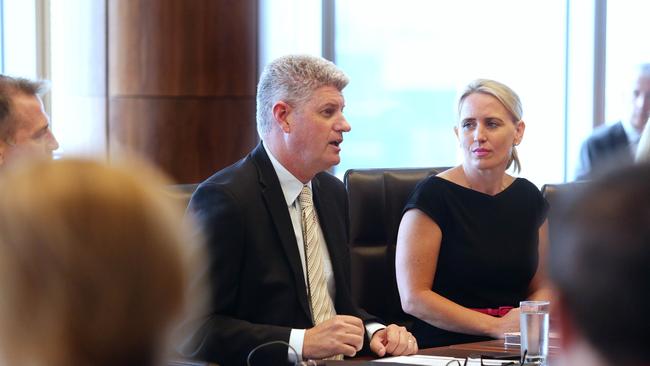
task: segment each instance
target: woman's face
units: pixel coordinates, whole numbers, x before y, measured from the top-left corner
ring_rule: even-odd
[[[511,155],[512,147],[520,143],[524,133],[525,125],[523,121],[513,121],[513,117],[499,101],[491,95],[480,93],[473,93],[466,97],[461,107],[459,125],[455,127],[455,132],[458,138],[464,157],[464,167],[482,170],[499,168],[505,170]]]

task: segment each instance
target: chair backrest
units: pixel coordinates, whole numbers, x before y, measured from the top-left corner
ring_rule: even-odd
[[[555,215],[560,204],[565,203],[583,190],[590,181],[575,181],[573,182],[555,184],[545,184],[541,190],[542,194],[549,204],[548,223],[549,221],[549,240],[553,241],[558,236],[558,226],[555,222]]]
[[[448,168],[408,168],[404,169],[352,169],[345,172],[344,181],[349,198],[350,230],[350,243],[352,274],[352,293],[358,305],[387,322],[409,326],[413,319],[402,311],[395,276],[395,247],[398,229],[405,203],[416,184],[426,177],[440,172]]]

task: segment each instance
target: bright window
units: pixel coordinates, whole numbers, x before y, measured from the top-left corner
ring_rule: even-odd
[[[37,58],[36,5],[35,0],[0,0],[1,30],[0,29],[2,51],[0,51],[2,72],[12,76],[17,76],[35,79],[39,77],[37,67]]]
[[[564,180],[565,136],[566,11],[567,3],[563,0],[543,1],[501,0],[496,1],[464,0],[440,2],[425,0],[405,0],[399,4],[369,0],[336,2],[336,62],[352,79],[346,90],[346,115],[352,126],[343,145],[342,162],[336,169],[337,176],[350,168],[444,166],[457,165],[460,161],[457,141],[453,131],[456,120],[456,105],[457,91],[471,80],[479,77],[495,79],[512,87],[522,99],[526,128],[524,140],[519,148],[523,169],[521,175],[539,185]]]
[[[607,2],[607,38],[606,61],[606,101],[605,118],[608,123],[629,118],[632,99],[632,91],[635,68],[639,63],[650,62],[650,44],[648,40],[648,29],[647,22],[650,11],[650,2],[646,0],[619,0]]]

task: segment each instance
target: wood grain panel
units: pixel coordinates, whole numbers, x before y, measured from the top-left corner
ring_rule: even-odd
[[[254,96],[257,73],[257,0],[108,0],[109,95],[114,96],[134,95],[245,96]]]
[[[111,155],[117,154],[121,148],[132,150],[148,158],[169,174],[179,183],[195,183],[203,180],[218,170],[231,164],[247,154],[257,142],[255,122],[255,99],[249,98],[110,98],[109,136]]]

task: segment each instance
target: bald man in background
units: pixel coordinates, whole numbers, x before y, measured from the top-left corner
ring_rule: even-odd
[[[576,173],[576,179],[581,180],[594,178],[613,168],[631,164],[634,159],[641,134],[650,115],[650,63],[645,63],[637,66],[635,77],[632,83],[631,104],[629,119],[598,128],[592,134],[583,144],[581,148],[579,164]]]

